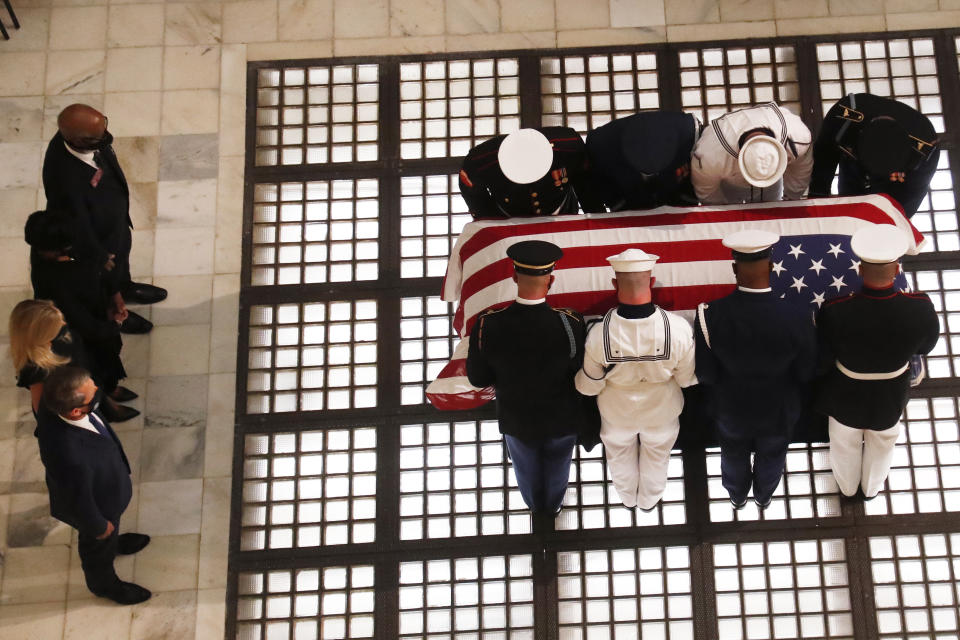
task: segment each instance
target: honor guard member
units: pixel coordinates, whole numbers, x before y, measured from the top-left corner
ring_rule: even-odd
[[[841,492],[848,497],[854,495],[859,484],[866,499],[877,496],[890,470],[894,446],[900,432],[899,419],[906,402],[910,381],[909,361],[916,354],[925,355],[933,349],[939,338],[939,322],[932,303],[926,294],[897,291],[893,281],[899,271],[899,259],[908,249],[908,237],[893,225],[874,225],[857,230],[851,241],[852,250],[860,259],[859,271],[864,283],[861,292],[826,301],[816,318],[822,360],[830,363],[830,369],[818,391],[816,408],[828,416],[831,465]]]
[[[575,214],[582,208],[586,212],[604,212],[603,204],[593,192],[587,172],[587,154],[583,140],[574,129],[563,127],[545,127],[540,129],[521,129],[505,136],[501,135],[485,141],[472,149],[465,158],[459,176],[460,191],[472,215],[476,218],[532,217]]]
[[[857,195],[873,193],[886,193],[899,202],[908,218],[916,212],[927,192],[938,163],[940,149],[936,132],[929,118],[907,105],[889,98],[863,93],[846,95],[827,112],[814,146],[814,163],[809,197],[830,196],[833,178],[839,164],[839,195]]]
[[[554,280],[553,269],[563,252],[556,245],[541,241],[523,241],[513,245],[506,251],[514,266],[514,279],[518,289],[516,301],[506,308],[482,313],[471,330],[466,368],[470,383],[478,387],[495,386],[499,426],[512,462],[521,496],[532,512],[552,515],[560,510],[568,482],[571,459],[581,421],[581,399],[574,385],[574,378],[582,362],[585,327],[581,314],[568,309],[554,309],[546,303],[546,294]]]
[[[729,204],[801,199],[808,185],[813,162],[811,147],[812,138],[809,130],[800,118],[785,108],[772,102],[731,112],[712,121],[705,128],[694,149],[691,164],[691,179],[697,197],[702,204]]]
[[[701,129],[699,121],[692,115],[680,112],[653,111],[640,113],[612,121],[590,132],[586,141],[591,175],[597,192],[610,211],[650,209],[665,205],[689,206],[698,204],[690,181],[690,158]]]
[[[735,508],[743,508],[752,486],[755,503],[762,509],[768,506],[781,479],[792,431],[801,414],[804,385],[812,379],[816,365],[816,334],[809,309],[781,300],[770,288],[771,248],[780,238],[773,232],[744,229],[723,238],[723,245],[731,249],[737,289],[728,296],[699,306],[694,326],[696,345],[696,376],[707,392],[709,413],[714,420],[721,449],[721,479]]]
[[[660,500],[666,487],[670,452],[679,434],[679,416],[684,404],[681,388],[696,384],[693,334],[689,323],[681,317],[657,307],[652,301],[651,288],[655,280],[651,272],[658,258],[639,249],[629,249],[620,254],[607,258],[616,273],[613,282],[620,305],[605,314],[602,322],[594,325],[587,338],[583,366],[576,378],[577,390],[586,395],[597,395],[601,421],[601,436],[612,480],[622,502],[628,508],[653,509]]]

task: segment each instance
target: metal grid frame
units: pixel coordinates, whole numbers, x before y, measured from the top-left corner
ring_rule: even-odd
[[[448,563],[485,556],[530,557],[532,627],[523,624],[516,637],[556,640],[565,638],[558,614],[559,559],[581,554],[635,550],[639,557],[668,546],[688,548],[694,639],[717,640],[717,550],[748,545],[841,540],[847,569],[852,637],[860,640],[878,636],[870,541],[879,537],[949,535],[960,530],[960,522],[950,511],[870,515],[861,502],[839,498],[839,513],[813,510],[807,518],[712,521],[706,451],[691,446],[675,456],[682,469],[683,520],[662,519],[663,506],[648,527],[638,519],[619,527],[608,521],[586,534],[551,520],[530,519],[530,532],[426,538],[401,538],[401,457],[404,427],[458,423],[482,424],[494,419],[492,407],[443,415],[425,404],[403,404],[400,379],[402,299],[436,297],[439,287],[434,253],[454,240],[465,211],[451,179],[459,169],[458,157],[401,158],[401,65],[440,62],[515,59],[521,126],[539,126],[552,118],[584,117],[591,127],[618,114],[615,59],[656,59],[656,105],[664,109],[702,108],[683,101],[681,53],[719,51],[731,88],[747,87],[755,100],[756,88],[769,85],[778,100],[781,80],[788,94],[796,85],[798,112],[816,134],[823,104],[816,47],[828,43],[925,38],[931,39],[944,121],[943,169],[952,180],[938,187],[951,200],[933,207],[939,217],[930,228],[942,234],[934,250],[906,262],[907,270],[936,274],[938,289],[931,292],[948,328],[939,348],[952,360],[954,336],[952,330],[953,286],[941,287],[940,279],[960,264],[960,252],[952,250],[958,178],[957,133],[960,129],[959,30],[804,37],[706,43],[621,46],[580,49],[249,63],[242,280],[226,637],[323,637],[323,618],[306,598],[303,619],[296,614],[297,575],[306,575],[302,594],[317,595],[328,589],[349,603],[352,590],[360,593],[358,610],[332,614],[335,637],[399,638],[402,605],[400,600],[401,564]],[[349,430],[361,427],[376,430],[376,511],[374,539],[354,544],[242,550],[246,436],[269,438],[306,431]],[[372,405],[307,412],[298,397],[290,412],[248,412],[248,393],[268,394],[248,388],[250,372],[265,372],[276,380],[274,367],[252,368],[248,352],[261,348],[253,331],[269,327],[271,337],[279,323],[253,321],[256,308],[311,304],[332,305],[375,300],[375,390]],[[376,280],[291,282],[264,286],[254,279],[256,185],[377,179],[377,225]],[[363,102],[354,90],[349,121],[352,139],[328,140],[326,159],[298,165],[257,161],[258,150],[297,146],[280,138],[284,127],[307,127],[282,120],[286,96],[276,95],[277,120],[258,114],[258,89],[281,89],[281,82],[259,86],[262,71],[315,68],[376,69],[377,87]],[[563,98],[544,89],[543,59],[584,59],[586,79],[591,59],[606,59],[609,88],[596,87],[610,99],[610,110],[582,111],[544,109],[544,97]],[[791,69],[783,74],[774,64],[771,83],[749,71],[744,85],[737,52],[776,51],[792,49]],[[956,402],[960,379],[952,370],[915,390],[916,402]],[[570,491],[577,491],[594,481],[580,474],[584,462],[597,462],[581,451]],[[726,110],[740,105],[736,96],[725,94],[722,100],[704,101],[708,109]],[[422,224],[424,240],[404,254],[402,241],[419,239],[415,225]],[[424,189],[403,191],[402,179],[418,176]],[[358,128],[375,111],[376,133],[367,128],[361,141]],[[923,424],[923,412],[908,410],[906,423]],[[583,517],[584,507],[568,494],[568,509]],[[277,138],[258,138],[258,127],[277,130]],[[376,144],[376,150],[360,158],[360,144]],[[420,201],[403,215],[403,197]],[[330,585],[312,579],[332,569]],[[442,143],[468,139],[447,131]],[[509,500],[500,518],[515,518]],[[362,619],[355,632],[348,622],[354,614]],[[498,473],[509,475],[508,463],[500,459]],[[422,265],[404,274],[403,261]],[[579,633],[585,628],[572,623],[565,628]],[[817,453],[801,449],[796,452],[809,458]],[[425,181],[439,176],[431,191]],[[373,612],[366,610],[368,597],[373,597]],[[788,482],[783,495],[796,495]],[[272,460],[274,448],[259,457]],[[299,341],[304,323],[296,320]],[[270,616],[270,597],[278,603]],[[303,376],[297,361],[297,385]]]

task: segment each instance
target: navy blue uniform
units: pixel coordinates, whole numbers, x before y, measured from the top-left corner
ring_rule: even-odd
[[[691,206],[698,204],[690,180],[691,153],[699,135],[700,125],[694,116],[680,112],[654,111],[640,113],[612,121],[590,132],[586,141],[591,175],[597,192],[610,211],[649,209],[664,205]]]
[[[535,217],[578,213],[580,207],[586,212],[604,212],[603,204],[595,194],[588,178],[588,166],[586,150],[583,140],[575,130],[567,127],[543,127],[538,129],[552,144],[554,156],[550,171],[541,179],[529,184],[517,184],[506,178],[499,166],[498,153],[501,144],[506,136],[502,135],[489,139],[473,148],[464,159],[459,176],[460,191],[472,215],[477,218]]]
[[[908,218],[916,212],[928,191],[929,185],[937,166],[940,151],[936,131],[928,118],[907,105],[892,99],[870,94],[852,94],[844,97],[827,112],[814,146],[814,164],[809,191],[809,197],[830,195],[832,181],[839,164],[838,195],[854,195],[886,193],[899,202]],[[907,165],[886,175],[871,175],[858,157],[860,133],[867,124],[878,117],[891,118],[911,137],[913,148],[908,156]]]
[[[816,337],[811,315],[806,309],[783,301],[773,292],[754,293],[737,290],[728,296],[702,306],[694,323],[696,346],[696,376],[707,392],[709,411],[715,421],[721,449],[722,481],[734,502],[744,502],[752,483],[755,501],[766,504],[780,482],[792,430],[801,415],[804,384],[813,377],[816,364]],[[751,451],[755,453],[753,471],[750,467]]]
[[[95,416],[103,430],[98,433],[69,424],[41,404],[38,414],[37,435],[41,459],[45,467],[51,515],[78,530],[78,549],[87,584],[92,592],[99,595],[110,592],[120,582],[114,570],[113,561],[117,551],[119,522],[132,497],[129,462],[115,433],[101,416]],[[106,531],[108,519],[116,527],[112,535],[102,540],[96,539]]]
[[[935,347],[939,337],[939,321],[932,303],[925,293],[903,293],[892,287],[880,290],[865,287],[861,292],[829,300],[821,308],[816,320],[822,360],[827,371],[819,386],[815,408],[846,426],[859,429],[884,430],[896,425],[906,404],[910,381],[909,368],[897,377],[884,380],[863,380],[850,378],[836,367],[837,362],[855,373],[884,373],[898,371],[916,354],[925,355]]]
[[[534,511],[552,513],[560,507],[568,480],[570,463],[578,432],[583,425],[583,400],[574,385],[574,378],[582,363],[585,334],[583,317],[575,311],[551,308],[547,303],[528,305],[515,302],[506,309],[482,313],[471,331],[466,369],[471,384],[480,387],[495,385],[499,426],[511,455],[520,491],[526,504]]]

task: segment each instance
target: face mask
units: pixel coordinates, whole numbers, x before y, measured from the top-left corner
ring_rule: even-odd
[[[101,151],[105,151],[111,146],[114,139],[112,135],[106,129],[98,144],[97,145],[96,149]]]
[[[80,408],[85,410],[85,416],[97,410],[103,398],[103,394],[102,390],[98,388],[95,393],[90,403],[81,406]]]

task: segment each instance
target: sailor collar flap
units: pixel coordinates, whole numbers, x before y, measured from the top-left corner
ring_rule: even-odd
[[[771,130],[781,145],[787,147],[788,135],[788,129],[786,120],[778,105],[772,102],[731,112],[711,121],[712,126],[720,144],[728,154],[735,158],[739,155],[739,145],[738,141],[744,132],[750,129],[766,128]],[[751,117],[754,113],[745,113],[749,111],[756,113],[760,109],[768,109],[774,117],[757,120]],[[727,138],[724,132],[725,130],[732,136],[732,140]],[[776,131],[779,126],[779,135]]]
[[[609,363],[636,362],[652,362],[670,359],[671,349],[671,330],[669,318],[662,308],[657,307],[658,312],[646,318],[636,319],[626,319],[620,318],[621,322],[632,324],[650,320],[654,336],[653,345],[663,345],[652,354],[624,354],[621,349],[615,349],[612,344],[610,333],[611,323],[616,308],[610,310],[604,315],[602,331],[604,354],[605,360]]]

